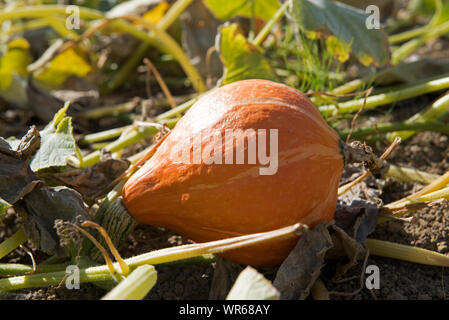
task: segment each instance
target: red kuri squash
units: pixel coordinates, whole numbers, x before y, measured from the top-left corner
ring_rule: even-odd
[[[340,151],[338,134],[328,126],[313,103],[301,92],[288,86],[265,80],[252,79],[236,82],[216,89],[202,97],[188,110],[156,152],[127,182],[123,189],[123,201],[130,214],[143,223],[169,228],[197,242],[211,241],[235,236],[272,230],[299,222],[312,227],[320,222],[332,220],[336,204],[338,184],[343,167],[343,158]],[[240,263],[261,266],[275,266],[283,261],[294,246],[297,239],[292,238],[225,252],[223,256]],[[245,159],[236,159],[243,154]]]

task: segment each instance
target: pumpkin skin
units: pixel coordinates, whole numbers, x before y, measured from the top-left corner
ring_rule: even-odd
[[[288,86],[265,80],[253,79],[240,81],[215,89],[198,100],[180,120],[155,153],[125,184],[123,190],[123,201],[130,214],[143,223],[161,226],[177,232],[197,242],[211,241],[241,235],[269,231],[299,222],[312,227],[321,222],[333,220],[336,203],[338,185],[343,168],[343,158],[340,153],[339,136],[324,120],[313,103],[301,92]],[[260,164],[247,164],[248,143],[245,144],[245,164],[197,164],[174,163],[169,154],[175,150],[189,150],[193,154],[192,143],[187,137],[208,137],[219,132],[225,137],[225,129],[267,129],[267,144],[269,144],[268,129],[278,129],[278,165],[276,173],[271,175],[260,175]],[[223,253],[224,257],[239,263],[257,266],[275,266],[280,264],[296,244],[298,238],[290,238],[233,250]],[[223,163],[225,154],[232,151],[235,158],[236,146],[222,145]],[[211,146],[213,140],[200,142],[203,149]]]

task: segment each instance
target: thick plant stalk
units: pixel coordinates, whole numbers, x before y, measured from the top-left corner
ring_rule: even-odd
[[[24,228],[20,228],[15,234],[1,243],[0,244],[0,259],[7,255],[28,240],[28,238],[25,233],[23,229]]]
[[[158,129],[155,127],[137,127],[122,139],[119,139],[105,146],[104,149],[112,153],[119,151],[129,146],[137,143],[157,133]],[[85,167],[93,165],[100,161],[100,152],[101,151],[97,150],[83,157],[82,161],[79,161],[76,157],[71,157],[70,160],[71,164],[77,167]],[[177,119],[166,122],[169,127],[174,126],[177,120]]]
[[[424,129],[425,123],[429,123],[428,127],[431,131],[437,131],[442,133],[449,134],[449,126],[446,124],[433,125],[436,129],[432,130],[432,121],[438,120],[443,114],[449,112],[449,92],[442,97],[435,101],[428,109],[423,112],[416,114],[407,120],[404,124],[417,123],[422,123]],[[390,140],[397,136],[401,137],[402,139],[406,139],[412,136],[417,132],[413,131],[404,131],[402,132],[394,132],[389,135]]]
[[[446,74],[439,78],[423,83],[409,85],[404,88],[391,92],[384,93],[368,97],[366,100],[365,109],[366,110],[411,98],[432,92],[447,89],[449,88],[449,75]],[[364,105],[365,99],[353,100],[341,103],[337,106],[333,105],[327,105],[319,107],[320,112],[326,117],[338,114],[344,114],[359,111],[362,107]]]
[[[449,257],[445,255],[429,250],[385,241],[373,239],[366,239],[366,244],[369,249],[370,253],[375,256],[379,256],[416,263],[434,266],[438,266],[449,267]]]
[[[131,270],[143,265],[153,265],[171,262],[184,259],[201,256],[205,254],[218,253],[239,248],[250,245],[276,240],[285,239],[296,236],[301,232],[304,225],[296,224],[291,226],[267,232],[248,235],[225,239],[211,242],[179,246],[150,252],[124,260]],[[0,291],[8,291],[26,288],[38,287],[59,284],[66,276],[65,271],[37,274],[0,279]],[[106,265],[80,269],[80,282],[92,282],[110,280],[114,279]]]
[[[449,32],[449,21],[442,24],[432,27],[427,33],[419,38],[411,40],[403,45],[395,51],[393,52],[392,59],[392,65],[396,65],[406,58],[416,50],[427,42],[431,40],[439,37]]]
[[[253,45],[259,46],[261,45],[263,41],[270,32],[273,26],[281,19],[288,7],[290,3],[289,1],[285,1],[282,5],[276,12],[273,16],[264,26],[261,31],[260,31],[252,42]]]
[[[61,5],[39,5],[35,6],[29,6],[17,8],[11,11],[0,11],[0,23],[6,20],[9,20],[23,18],[41,18],[52,17],[58,15],[67,16],[66,9],[67,11],[67,6]],[[101,19],[105,18],[103,14],[99,11],[93,9],[89,9],[84,7],[78,7],[80,14],[80,18],[85,19]]]
[[[157,272],[153,266],[145,265],[136,268],[127,278],[122,281],[112,290],[101,299],[103,300],[142,300],[152,288],[155,284],[157,279]]]
[[[129,58],[123,66],[114,76],[108,83],[106,88],[103,89],[104,92],[111,92],[120,87],[130,74],[142,60],[148,50],[151,46],[151,42],[147,42],[143,41],[136,50],[134,54]],[[160,29],[166,31],[185,9],[190,5],[193,0],[177,0],[171,7],[162,18],[156,25]]]
[[[0,263],[0,276],[10,276],[21,275],[33,272],[33,266],[29,265],[10,263]],[[34,273],[42,273],[60,271],[66,269],[67,265],[63,264],[50,264],[46,265],[44,264],[42,265],[37,265],[36,269]]]
[[[354,129],[351,135],[352,138],[360,140],[366,138],[364,137],[373,136],[384,133],[392,133],[390,140],[396,137],[400,137],[402,139],[406,139],[410,137],[414,134],[419,131],[428,131],[437,132],[449,135],[449,127],[446,123],[431,121],[429,122],[412,122],[390,123],[379,123],[374,126],[370,127],[365,127]],[[345,139],[351,130],[348,129],[340,131],[340,136]]]
[[[198,72],[187,57],[183,50],[179,46],[165,31],[137,16],[128,16],[111,19],[111,25],[140,39],[147,43],[154,44],[161,49],[168,50],[178,61],[191,81],[193,86],[198,92],[202,92],[206,91],[206,87],[202,78]],[[25,9],[21,8],[8,12],[0,12],[0,22],[11,19],[41,17],[51,17],[55,14],[67,15],[66,12],[67,6],[51,5],[47,6],[37,6]],[[80,7],[80,18],[107,19],[101,12]],[[122,20],[128,20],[137,21],[147,29],[151,31],[151,35]]]
[[[193,66],[183,50],[174,39],[163,30],[160,29],[143,19],[137,16],[124,16],[114,20],[111,24],[121,29],[146,42],[151,43],[153,42],[153,37],[135,27],[131,24],[127,23],[121,19],[129,20],[140,23],[153,34],[155,39],[162,44],[166,51],[170,52],[176,59],[183,69],[186,74],[192,82],[192,86],[199,92],[205,92],[206,88],[205,84],[201,76],[194,66]]]
[[[418,170],[413,168],[401,167],[391,164],[390,164],[387,172],[382,176],[385,178],[392,178],[398,181],[403,182],[411,182],[425,184],[430,184],[439,177],[439,175],[433,174]]]

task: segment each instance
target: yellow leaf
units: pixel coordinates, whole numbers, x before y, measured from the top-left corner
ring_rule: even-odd
[[[153,24],[155,24],[159,22],[162,18],[169,7],[169,5],[167,2],[163,1],[153,8],[145,13],[143,16],[143,19]]]
[[[348,60],[350,56],[351,48],[350,44],[345,43],[339,40],[337,37],[333,36],[329,36],[326,40],[326,47],[329,52],[333,55],[337,57],[337,58],[340,62],[344,62]]]
[[[35,75],[36,79],[45,83],[56,86],[61,85],[66,81],[68,77],[72,76],[76,76],[81,78],[86,76],[92,69],[91,65],[74,49],[72,48],[65,51],[58,55],[40,72]]]
[[[13,73],[26,77],[27,73],[27,65],[31,63],[31,57],[29,53],[29,43],[25,39],[21,38],[17,38],[8,44],[8,49],[5,55],[2,56],[0,62],[0,90],[5,91],[10,87],[12,81]]]

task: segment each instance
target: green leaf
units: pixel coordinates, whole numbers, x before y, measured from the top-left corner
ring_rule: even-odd
[[[224,25],[220,30],[220,35],[217,39],[217,45],[220,56],[224,66],[224,70],[221,84],[223,85],[241,80],[256,78],[276,81],[276,77],[269,64],[267,59],[263,55],[259,49],[247,41],[247,40],[239,30],[237,24]]]
[[[228,20],[236,16],[241,16],[251,18],[253,15],[253,11],[255,17],[260,18],[264,20],[269,20],[276,12],[280,5],[278,0],[229,0],[225,1],[221,0],[205,0],[204,2],[207,7],[213,12],[216,17],[222,20]]]
[[[350,6],[337,2],[329,0],[293,0],[292,14],[299,28],[307,34],[313,34],[320,37],[326,38],[333,35],[345,45],[350,45],[351,50],[360,61],[362,63],[367,66],[373,64],[376,66],[385,66],[389,61],[389,47],[387,34],[383,30],[377,29],[367,29],[366,24],[368,16],[365,12]]]
[[[248,266],[240,273],[229,293],[226,300],[277,300],[280,298],[280,294],[278,290],[273,286],[271,282],[253,268]]]
[[[66,105],[59,111],[55,115],[52,122],[47,125],[40,133],[41,137],[41,146],[40,148],[30,162],[30,167],[34,172],[51,167],[58,167],[65,166],[68,158],[76,152],[76,144],[73,135],[73,129],[71,119],[70,117],[66,117],[66,113],[69,105],[67,102]]]

